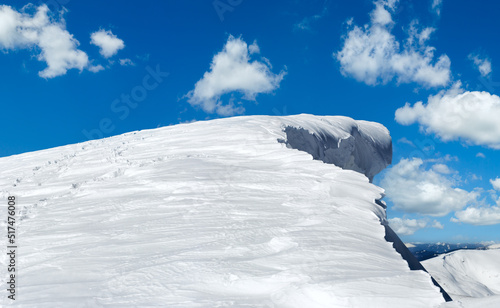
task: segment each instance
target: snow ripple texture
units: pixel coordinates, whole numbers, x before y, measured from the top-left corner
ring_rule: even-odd
[[[345,117],[298,115],[285,117],[249,116],[198,122],[130,133],[114,137],[13,156],[0,159],[0,199],[5,200],[11,194],[18,198],[18,299],[13,306],[26,307],[375,307],[436,307],[445,301],[424,271],[410,271],[406,262],[384,239],[385,210],[373,202],[383,196],[383,191],[368,180],[390,162],[391,139],[387,130],[380,124],[353,120]],[[3,244],[0,264],[5,270],[7,261]],[[2,218],[0,229],[5,233],[6,221]],[[9,301],[4,293],[0,300],[5,305]],[[5,213],[7,202],[3,202],[0,209]],[[338,163],[339,167],[322,161]]]

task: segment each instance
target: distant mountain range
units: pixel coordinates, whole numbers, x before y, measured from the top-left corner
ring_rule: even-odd
[[[445,243],[406,243],[406,245],[412,253],[419,261],[423,261],[437,256],[441,254],[447,253],[458,250],[462,249],[483,250],[487,249],[488,245],[477,243],[468,243],[464,244],[458,243],[459,244]]]

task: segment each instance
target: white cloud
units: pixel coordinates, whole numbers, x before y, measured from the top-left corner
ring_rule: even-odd
[[[381,185],[386,191],[387,198],[393,202],[395,209],[411,213],[417,213],[434,216],[443,216],[452,211],[460,210],[470,203],[475,202],[477,194],[473,192],[469,192],[455,187],[453,182],[444,176],[432,170],[426,170],[422,167],[423,161],[417,158],[410,159],[403,159],[397,164],[388,170],[381,182]]]
[[[491,64],[490,60],[486,58],[482,58],[475,54],[469,54],[468,58],[474,63],[476,69],[480,72],[481,76],[486,77],[492,72]]]
[[[427,222],[425,220],[407,219],[396,218],[398,217],[390,219],[388,219],[389,223],[389,224],[394,231],[395,232],[400,235],[412,235],[417,231],[426,227],[427,226]]]
[[[92,66],[88,67],[88,70],[95,73],[101,71],[105,69],[102,65],[95,65],[97,66]]]
[[[470,178],[472,181],[482,180],[482,176],[477,176],[476,174],[472,174],[471,173]]]
[[[388,170],[380,185],[385,188],[387,196],[393,203],[395,208],[406,212],[435,216],[443,216],[453,211],[457,211],[451,221],[458,223],[465,223],[475,225],[485,225],[500,224],[500,197],[491,189],[491,198],[497,205],[488,205],[485,199],[478,200],[481,195],[482,189],[477,188],[472,192],[453,187],[454,183],[438,171],[450,170],[447,166],[443,167],[438,164],[433,165],[432,170],[426,170],[422,167],[423,161],[419,159],[402,159],[398,164]],[[398,219],[390,220],[391,226],[395,225],[400,231],[395,231],[403,235],[411,235],[417,230],[426,227],[443,228],[442,224],[435,220],[431,224],[426,220]],[[489,180],[493,187],[500,192],[500,178]],[[435,171],[442,168],[443,170]]]
[[[245,110],[241,105],[239,106],[235,106],[235,105],[232,101],[225,105],[221,105],[217,107],[217,114],[223,116],[231,116],[235,114],[242,114]]]
[[[485,225],[500,224],[500,198],[497,202],[497,206],[483,207],[468,207],[467,209],[455,213],[455,217],[451,218],[451,222],[460,222],[475,225]]]
[[[432,10],[439,16],[441,12],[442,0],[433,0],[432,3]]]
[[[449,154],[444,155],[446,156],[435,158],[431,158],[424,160],[427,162],[434,163],[451,162],[458,162],[459,160],[460,159],[456,156],[453,156]],[[429,145],[428,147],[433,150],[434,149],[433,145]]]
[[[454,172],[446,165],[444,164],[436,164],[432,166],[432,170],[438,173],[445,174],[450,174]]]
[[[432,223],[431,227],[434,228],[440,229],[444,229],[444,227],[439,221],[435,220]]]
[[[100,53],[104,58],[109,58],[117,53],[117,52],[125,47],[124,41],[120,39],[109,30],[107,31],[102,29],[91,34],[91,44],[98,46],[100,49]]]
[[[480,152],[479,151],[476,155],[476,157],[481,158],[486,158],[485,154],[484,154]]]
[[[499,192],[500,190],[500,178],[495,178],[497,179],[490,179],[490,182],[494,189],[498,190]]]
[[[401,143],[407,144],[413,147],[415,147],[414,143],[406,138],[407,137],[403,137],[401,138],[396,142]]]
[[[408,39],[401,44],[391,32],[394,25],[391,12],[393,13],[397,0],[374,1],[375,9],[371,13],[371,22],[363,27],[355,26],[350,30],[345,38],[342,50],[334,54],[341,66],[341,73],[345,76],[350,76],[369,85],[384,84],[396,78],[398,83],[406,83],[415,82],[428,87],[444,86],[450,82],[450,60],[447,55],[442,55],[436,60],[434,56],[435,48],[427,45],[427,41],[434,30],[433,28],[424,28],[419,31],[417,22],[412,22],[408,32]]]
[[[435,228],[442,229],[444,228],[442,224],[435,220],[429,225],[427,220],[423,219],[409,219],[401,218],[395,217],[397,218],[388,219],[389,224],[394,231],[399,235],[413,235],[417,231],[421,229],[430,227]]]
[[[220,100],[222,95],[235,92],[241,93],[244,100],[254,100],[257,95],[261,93],[269,93],[278,88],[281,81],[286,73],[282,71],[278,74],[274,74],[271,70],[270,64],[264,60],[260,61],[256,60],[251,61],[250,54],[255,53],[260,50],[256,42],[249,46],[241,38],[237,38],[230,36],[222,51],[215,55],[210,66],[210,71],[205,72],[202,78],[195,84],[195,88],[186,95],[189,103],[193,106],[199,106],[207,113],[215,113],[226,116],[244,112],[243,106],[236,107],[232,102],[225,104]]]
[[[376,8],[372,11],[370,15],[372,23],[377,24],[379,24],[384,26],[392,23],[393,22],[391,14],[387,9],[394,10],[396,2],[394,0],[390,3],[386,1],[378,1],[374,2]]]
[[[398,109],[395,114],[395,120],[402,125],[410,125],[416,122],[420,124],[421,129],[427,133],[434,133],[445,141],[461,139],[469,144],[485,146],[496,149],[500,149],[500,105],[500,97],[491,94],[487,92],[469,91],[465,91],[460,88],[462,84],[456,83],[453,88],[447,91],[442,91],[436,95],[429,97],[426,105],[421,102],[417,102],[412,106],[407,102],[405,106]]]
[[[444,156],[444,160],[447,161],[453,161],[458,162],[459,160],[460,159],[456,156],[453,156],[449,154],[447,154]]]
[[[123,59],[119,59],[119,62],[121,66],[135,66],[135,64],[131,59],[127,58]]]
[[[260,49],[255,39],[254,42],[250,45],[249,45],[248,49],[250,54],[260,54]]]
[[[63,11],[60,14],[58,20],[50,14],[47,5],[43,4],[36,8],[36,12],[32,15],[26,12],[34,9],[34,5],[27,5],[19,12],[14,10],[12,7],[5,5],[0,5],[0,48],[4,51],[26,49],[39,52],[37,55],[37,59],[46,63],[47,67],[43,71],[39,72],[39,76],[46,78],[51,78],[65,74],[70,69],[88,69],[92,71],[98,71],[99,67],[92,66],[86,53],[78,49],[79,43],[66,29],[65,21],[62,17]]]

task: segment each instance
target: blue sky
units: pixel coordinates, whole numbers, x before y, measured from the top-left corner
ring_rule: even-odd
[[[346,116],[383,123],[391,132],[394,145],[393,166],[375,178],[375,183],[387,189],[388,214],[391,223],[405,241],[438,241],[461,242],[500,241],[500,182],[493,181],[499,177],[500,123],[500,77],[496,77],[500,43],[495,36],[500,26],[497,1],[394,1],[258,1],[238,0],[194,1],[105,1],[50,0],[45,2],[4,1],[0,11],[0,74],[2,117],[0,132],[0,157],[115,135],[131,131],[232,115],[282,115],[302,113]]]

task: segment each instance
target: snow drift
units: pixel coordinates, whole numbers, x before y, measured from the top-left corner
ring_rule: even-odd
[[[447,290],[452,298],[465,307],[498,307],[500,302],[500,249],[479,250],[459,250],[426,260],[422,262],[423,264],[440,284],[444,288]]]
[[[329,119],[324,118],[310,118],[306,121],[299,123],[291,118],[285,121],[286,144],[292,148],[307,152],[312,155],[314,159],[320,160],[326,163],[334,164],[342,168],[357,171],[364,174],[372,181],[374,176],[391,163],[392,157],[392,145],[389,133],[385,127],[377,123],[362,121],[355,121],[346,117],[337,117]]]
[[[224,307],[228,306],[275,307],[436,307],[445,301],[426,271],[410,271],[408,264],[385,238],[385,209],[376,203],[383,195],[383,190],[368,181],[391,161],[391,141],[388,131],[380,124],[358,121],[343,117],[319,117],[307,115],[284,117],[252,116],[191,123],[143,131],[0,159],[1,176],[1,200],[12,194],[18,199],[19,280],[17,304],[27,307],[126,307],[149,306],[178,307]],[[2,251],[0,262],[4,268],[8,259]],[[7,223],[2,219],[0,229],[5,232]],[[1,303],[7,304],[6,296],[2,296]]]

